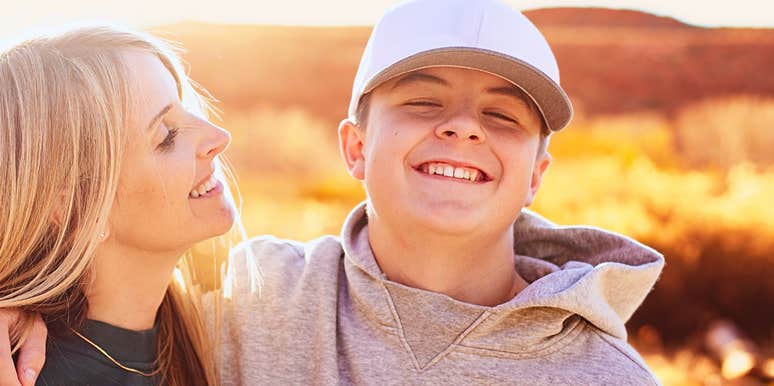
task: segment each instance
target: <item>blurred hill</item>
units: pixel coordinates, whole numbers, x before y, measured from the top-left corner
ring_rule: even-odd
[[[634,11],[593,8],[550,8],[530,11],[526,13],[542,31],[553,48],[560,65],[563,86],[571,96],[579,115],[617,114],[647,111],[660,111],[671,115],[685,105],[710,96],[744,95],[774,95],[774,77],[768,75],[774,65],[774,29],[702,28],[691,26],[670,18]],[[371,27],[296,27],[183,23],[153,28],[152,32],[181,43],[187,51],[185,57],[192,67],[192,76],[232,109],[303,107],[329,124],[335,124],[345,115],[352,80]]]

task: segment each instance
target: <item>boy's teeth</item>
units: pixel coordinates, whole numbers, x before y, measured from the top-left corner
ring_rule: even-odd
[[[447,164],[435,163],[433,164],[429,164],[422,167],[423,171],[431,175],[441,175],[454,178],[463,179],[475,182],[477,181],[480,174],[478,170],[470,168],[456,167]]]

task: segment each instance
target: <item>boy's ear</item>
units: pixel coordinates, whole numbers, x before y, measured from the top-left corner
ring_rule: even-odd
[[[341,121],[338,130],[340,151],[349,173],[353,177],[362,181],[365,177],[365,163],[363,150],[364,146],[364,134],[360,126],[349,119],[345,119]]]
[[[543,175],[551,163],[553,157],[546,151],[544,151],[543,154],[539,155],[536,161],[536,163],[533,169],[531,180],[529,193],[526,201],[524,206],[528,206],[532,204],[541,185]]]

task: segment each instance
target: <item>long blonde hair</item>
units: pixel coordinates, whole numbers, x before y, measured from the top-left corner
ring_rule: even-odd
[[[26,41],[0,54],[0,231],[0,308],[13,307],[40,313],[53,334],[77,327],[85,320],[88,304],[84,295],[92,261],[117,190],[128,116],[139,101],[131,92],[126,69],[120,53],[131,48],[157,56],[174,77],[183,104],[204,114],[207,103],[188,78],[169,46],[149,36],[112,27],[78,28],[55,36]],[[213,351],[200,315],[199,294],[188,276],[181,282],[172,281],[159,310],[158,364],[164,385],[212,385],[218,382]],[[18,342],[27,330],[23,328],[12,337]],[[182,259],[179,266],[185,272],[190,259]]]

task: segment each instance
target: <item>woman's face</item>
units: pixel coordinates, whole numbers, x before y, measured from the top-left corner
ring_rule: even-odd
[[[186,110],[181,104],[176,83],[172,75],[155,55],[139,51],[126,51],[123,55],[129,72],[134,100],[139,102],[133,109],[130,117],[116,200],[111,210],[108,229],[110,242],[125,248],[151,252],[170,252],[181,253],[197,242],[227,232],[234,222],[235,209],[224,193],[224,185],[216,174],[216,156],[225,150],[230,141],[229,133]]]

